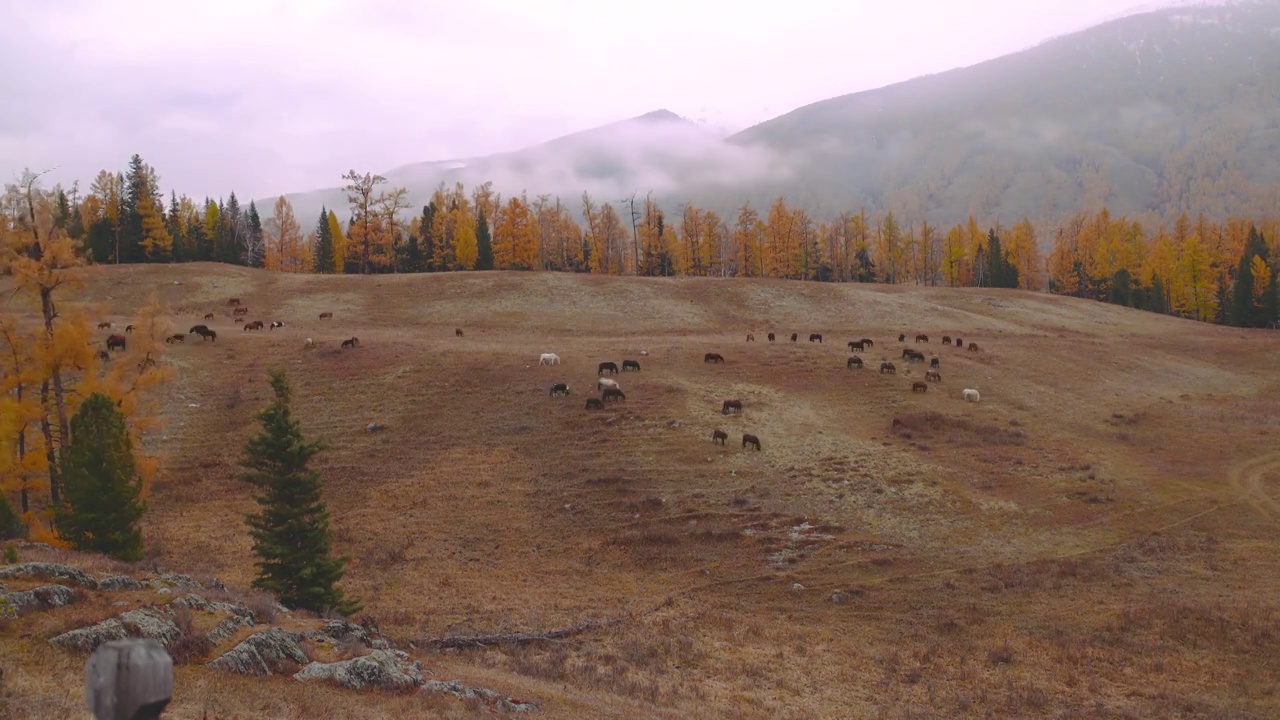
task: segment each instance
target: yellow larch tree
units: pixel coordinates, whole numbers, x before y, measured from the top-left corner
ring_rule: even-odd
[[[292,205],[286,197],[282,195],[275,201],[272,214],[266,222],[266,243],[264,259],[264,267],[268,270],[282,272],[303,272],[310,266],[303,259],[303,240],[301,228],[295,217]]]

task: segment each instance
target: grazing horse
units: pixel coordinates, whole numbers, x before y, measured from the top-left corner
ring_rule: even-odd
[[[233,311],[233,316],[240,316],[247,315],[250,309],[246,307],[236,307]]]
[[[108,329],[112,327],[112,322],[101,322],[97,324],[97,329]]]
[[[798,338],[798,334],[794,332],[791,336],[791,341],[793,342],[797,342]]]
[[[880,374],[896,374],[896,367],[893,363],[889,362],[882,362],[880,369]]]
[[[713,430],[712,438],[713,444],[718,441],[721,445],[725,445],[728,437],[727,433],[719,429]]]
[[[263,329],[264,325],[263,321],[255,321],[245,324],[243,329],[246,331],[253,330],[258,330]]]
[[[359,345],[359,341],[357,337],[353,337],[349,339],[342,342],[341,345],[342,348],[354,348]]]
[[[929,343],[929,337],[924,334],[919,334],[915,336],[915,342],[919,343],[920,342]]]
[[[333,319],[333,312],[323,312],[319,314],[319,319],[323,320],[324,319]]]
[[[127,333],[131,333],[134,331],[135,327],[133,324],[129,324],[125,329],[126,334]]]
[[[926,358],[923,353],[915,351],[906,356],[907,362],[917,362],[924,363]]]
[[[865,342],[861,341],[850,341],[848,344],[849,350],[852,352],[861,352],[865,350],[866,346]]]
[[[936,369],[940,367],[940,359],[935,356],[931,358],[930,363],[931,368]]]
[[[962,394],[965,401],[976,403],[980,401],[980,395],[977,389],[964,389]]]
[[[608,401],[612,399],[625,401],[626,396],[620,388],[606,388],[602,394],[602,401]]]
[[[241,304],[240,298],[233,298],[228,299],[228,306],[237,306]]]
[[[939,370],[929,370],[926,374],[926,380],[934,382],[941,382],[942,380]]]
[[[961,337],[956,337],[954,343],[957,348],[964,348],[964,342]]]
[[[980,352],[979,346],[975,343],[970,342],[968,348],[969,352]]]
[[[742,413],[743,409],[742,400],[727,400],[723,402],[722,413],[724,415],[730,414],[731,412]]]
[[[597,384],[597,390],[601,390],[608,387],[620,388],[619,384],[614,380],[607,378],[599,378]]]
[[[753,446],[757,451],[761,451],[761,444],[759,438],[752,434],[743,434],[742,447],[745,448],[749,445]]]
[[[555,383],[550,390],[550,396],[567,396],[569,393],[569,386],[564,383]]]
[[[640,372],[641,369],[638,361],[630,360],[624,360],[622,364],[622,372]]]
[[[905,342],[906,337],[905,333],[901,333],[898,338],[899,342]]]
[[[814,333],[809,336],[809,342],[818,342],[820,345],[823,341],[823,338],[821,334]]]
[[[206,325],[200,324],[192,327],[188,332],[189,334],[200,333],[209,329]]]
[[[770,332],[767,337],[769,342],[775,342],[776,337],[774,332]]]
[[[928,388],[928,384],[925,382],[917,382],[912,383],[912,392],[927,392]]]
[[[870,348],[874,347],[874,343],[872,339],[868,338],[862,338],[861,341],[866,348]]]
[[[847,362],[847,369],[863,369],[864,365],[863,360],[859,357],[850,357]]]
[[[553,353],[544,353],[540,355],[539,365],[556,365],[560,364],[560,359],[558,355]]]
[[[704,356],[704,363],[724,363],[724,358],[720,354],[716,353],[706,353]]]
[[[126,349],[126,340],[125,336],[117,334],[112,334],[106,340],[106,345],[108,350],[112,350],[118,348],[122,350]]]
[[[754,342],[755,340],[754,336],[752,333],[748,333],[746,337],[746,341],[749,342]]]
[[[585,410],[602,410],[604,407],[603,402],[597,398],[587,398],[585,406]]]
[[[165,339],[165,343],[171,344],[181,342],[185,343],[185,334],[178,333],[170,336]]]
[[[942,345],[952,345],[952,337],[944,335],[942,338]]]
[[[905,348],[902,350],[901,357],[904,359],[909,359],[918,354],[923,355],[917,351],[909,348]]]
[[[273,330],[277,328],[283,328],[285,324],[281,321],[272,321],[268,329]]]
[[[458,337],[463,337],[463,333],[462,329],[458,328],[455,328],[455,336]]]
[[[216,332],[204,326],[199,326],[195,331],[196,333],[201,335],[203,339],[215,341],[217,336]]]
[[[215,318],[215,314],[211,312],[204,314],[203,319],[210,320]]]
[[[611,362],[603,362],[598,365],[598,375],[609,374],[618,374],[619,369],[616,363],[609,361]]]

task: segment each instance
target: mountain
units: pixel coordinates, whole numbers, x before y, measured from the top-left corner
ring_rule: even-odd
[[[760,203],[783,194],[821,212],[845,208],[894,209],[948,223],[972,214],[989,219],[1052,219],[1104,203],[1117,213],[1170,216],[1184,210],[1211,214],[1276,212],[1280,178],[1280,5],[1273,1],[1165,9],[1122,18],[981,64],[813,104],[731,136],[729,144],[766,149],[794,161],[794,175],[744,184],[738,195]],[[717,198],[717,188],[696,192],[703,202]]]
[[[670,209],[687,200],[729,215],[746,200],[761,206],[782,195],[825,218],[843,210],[896,211],[910,218],[950,224],[973,214],[984,221],[1058,221],[1080,210],[1101,208],[1153,221],[1171,219],[1183,211],[1214,216],[1280,214],[1280,2],[1242,0],[1236,3],[1170,7],[1132,14],[984,63],[810,104],[721,140],[715,130],[662,110],[512,152],[484,157],[406,165],[385,173],[392,186],[408,186],[412,203],[419,208],[439,182],[475,185],[491,180],[500,193],[556,194],[573,203],[585,190],[608,201],[651,191]],[[347,205],[341,189],[290,196],[300,218],[313,217],[321,203],[344,209]]]

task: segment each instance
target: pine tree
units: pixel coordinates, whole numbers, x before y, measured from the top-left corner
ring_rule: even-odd
[[[262,223],[255,204],[252,200],[247,212],[246,227],[246,236],[244,244],[244,262],[248,267],[263,268],[265,253],[265,238]]]
[[[438,246],[434,233],[434,225],[437,208],[437,204],[433,201],[423,207],[423,212],[420,224],[420,232],[421,236],[420,249],[422,256],[423,271],[432,272],[439,269],[437,264]]]
[[[475,238],[476,236],[477,257],[474,270],[494,270],[494,259],[490,229],[483,208],[479,208],[477,214]]]
[[[259,572],[252,586],[275,593],[286,606],[319,611],[331,608],[348,615],[359,609],[359,603],[344,598],[341,590],[335,587],[344,574],[346,558],[330,557],[331,538],[328,512],[321,496],[323,484],[319,474],[307,467],[308,461],[323,449],[322,443],[304,441],[298,422],[291,417],[289,384],[282,370],[271,370],[270,381],[275,397],[274,401],[257,415],[263,431],[246,445],[246,457],[241,463],[247,470],[241,477],[259,490],[255,497],[261,509],[260,513],[246,516]]]
[[[109,554],[121,560],[137,560],[142,558],[142,537],[138,524],[145,508],[140,498],[143,483],[136,470],[132,444],[123,416],[112,399],[103,393],[94,393],[86,399],[70,422],[71,441],[62,464],[63,503],[56,512],[59,532],[78,549]]]
[[[400,269],[402,272],[419,273],[423,271],[423,262],[421,250],[418,237],[418,233],[410,232],[407,237],[407,241],[402,247]]]
[[[335,272],[335,251],[333,235],[331,229],[328,210],[322,207],[315,229],[315,245],[313,261],[313,269],[315,273],[330,274]]]

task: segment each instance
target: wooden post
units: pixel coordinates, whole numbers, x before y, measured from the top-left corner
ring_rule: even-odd
[[[173,662],[162,644],[152,639],[127,639],[108,642],[100,646],[87,661],[85,668],[86,696],[89,707],[97,720],[157,720],[170,701],[173,687]]]

